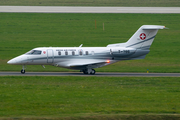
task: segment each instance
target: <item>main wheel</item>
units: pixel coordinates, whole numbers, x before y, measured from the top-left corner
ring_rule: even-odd
[[[88,74],[88,73],[87,69],[84,69],[83,72],[84,74]]]
[[[93,68],[90,74],[94,75],[96,72]]]
[[[25,70],[22,69],[21,72],[23,74],[25,74]]]

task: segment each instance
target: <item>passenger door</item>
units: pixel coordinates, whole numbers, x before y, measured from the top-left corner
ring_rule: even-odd
[[[48,49],[47,52],[47,63],[53,63],[54,59],[53,49],[52,51],[52,49]]]

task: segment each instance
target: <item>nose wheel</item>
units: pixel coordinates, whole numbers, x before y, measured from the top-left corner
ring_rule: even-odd
[[[21,72],[23,74],[25,74],[25,70],[22,69]]]
[[[25,74],[25,65],[22,66],[21,74]]]

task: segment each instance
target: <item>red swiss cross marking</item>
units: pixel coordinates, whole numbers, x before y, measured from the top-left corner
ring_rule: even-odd
[[[146,39],[146,34],[145,33],[141,33],[140,36],[141,41],[142,40]]]
[[[43,51],[44,54],[46,54],[46,51]]]

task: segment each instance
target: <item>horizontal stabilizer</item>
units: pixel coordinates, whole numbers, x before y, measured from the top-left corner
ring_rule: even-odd
[[[156,30],[163,29],[168,29],[164,26],[156,25],[143,25],[142,28],[144,30],[153,30],[158,29]]]

